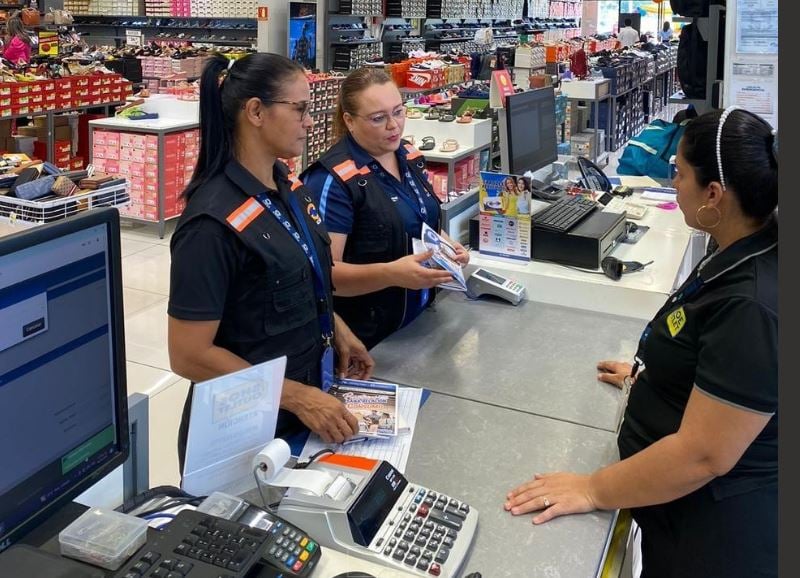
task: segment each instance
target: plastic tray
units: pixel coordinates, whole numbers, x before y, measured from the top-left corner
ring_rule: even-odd
[[[59,533],[59,542],[62,555],[81,560],[93,565],[115,571],[146,542],[148,524],[146,520],[114,511],[97,508],[91,508]]]

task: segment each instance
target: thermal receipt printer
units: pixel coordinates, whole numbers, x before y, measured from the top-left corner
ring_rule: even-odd
[[[469,550],[477,528],[478,512],[467,504],[409,481],[389,462],[338,454],[323,456],[307,468],[326,472],[334,479],[322,496],[297,488],[289,488],[280,504],[277,514],[303,529],[323,546],[424,577],[439,576],[447,578],[456,576]]]

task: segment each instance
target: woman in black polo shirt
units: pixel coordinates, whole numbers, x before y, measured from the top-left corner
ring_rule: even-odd
[[[309,115],[310,88],[301,66],[284,57],[260,52],[235,61],[216,56],[206,64],[201,81],[200,110],[200,152],[193,177],[185,192],[188,202],[171,241],[171,278],[168,332],[171,367],[176,373],[196,383],[284,355],[288,357],[276,435],[284,438],[306,427],[328,441],[341,442],[359,431],[356,420],[337,399],[321,390],[334,371],[331,345],[339,356],[338,371],[363,379],[370,375],[373,363],[365,347],[332,312],[330,240],[308,192],[279,159],[300,155],[312,121]],[[183,465],[191,392],[185,405],[179,438],[179,456]]]
[[[678,203],[689,226],[709,233],[719,247],[706,257],[645,328],[634,363],[599,362],[600,380],[622,387],[633,385],[618,440],[621,461],[589,475],[557,473],[539,475],[509,492],[505,508],[515,515],[542,510],[532,521],[539,524],[561,515],[603,509],[630,508],[642,531],[643,577],[675,578],[777,576],[778,377],[777,225],[778,173],[776,136],[767,123],[752,113],[734,107],[700,116],[688,125],[678,148],[676,186]]]

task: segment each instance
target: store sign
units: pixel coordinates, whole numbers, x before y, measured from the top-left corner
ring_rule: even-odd
[[[144,46],[144,40],[143,35],[141,30],[132,30],[126,29],[126,45],[140,47]]]

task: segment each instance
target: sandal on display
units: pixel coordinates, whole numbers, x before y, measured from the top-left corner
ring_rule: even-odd
[[[455,120],[456,118],[453,114],[449,112],[445,112],[440,115],[438,120],[441,122],[451,122]]]
[[[427,120],[438,120],[440,117],[440,111],[436,108],[435,107],[431,107],[428,111],[428,112],[425,116],[426,121]]]
[[[419,146],[419,150],[431,150],[435,148],[436,143],[434,137],[430,136],[423,137],[421,145]]]
[[[402,135],[402,140],[404,140],[408,142],[409,144],[414,145],[415,143],[415,139],[414,135],[404,135],[403,137]]]
[[[462,115],[458,117],[457,122],[460,123],[464,124],[471,123],[473,118],[473,112],[470,110],[466,110]]]
[[[413,119],[421,119],[423,116],[422,112],[419,109],[409,108],[406,111],[406,118]]]
[[[441,152],[453,152],[459,149],[459,144],[457,140],[453,138],[448,138],[443,141],[439,150]]]

